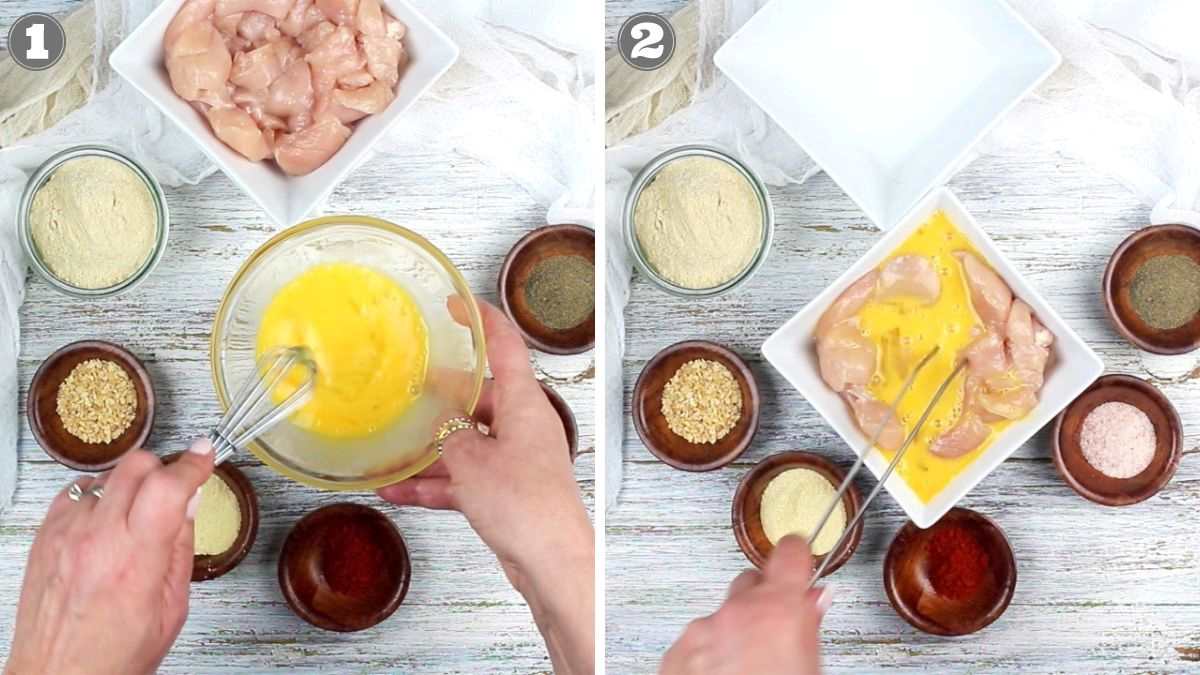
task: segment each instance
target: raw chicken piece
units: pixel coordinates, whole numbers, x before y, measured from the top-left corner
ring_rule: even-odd
[[[246,12],[238,25],[237,34],[252,44],[259,46],[280,39],[281,33],[276,27],[276,21],[268,15],[257,12]]]
[[[968,360],[969,373],[982,381],[997,374],[1006,372],[1009,368],[1009,363],[1006,356],[1004,342],[996,333],[988,331],[969,345],[963,352],[963,356]]]
[[[169,53],[174,43],[183,32],[199,22],[211,20],[213,14],[216,0],[187,0],[169,23],[164,34],[163,44],[165,51]]]
[[[403,48],[400,42],[387,37],[372,36],[363,34],[359,39],[368,72],[376,79],[384,82],[393,87],[398,80],[401,62],[406,60]]]
[[[253,161],[260,161],[271,156],[271,152],[262,132],[250,115],[235,106],[230,108],[212,108],[207,113],[207,117],[217,137],[237,152]]]
[[[341,25],[354,25],[358,7],[358,0],[315,0],[315,6],[320,9],[329,21]]]
[[[326,116],[299,132],[292,134],[285,134],[278,137],[274,154],[277,163],[286,174],[295,176],[307,174],[324,164],[346,142],[351,130],[332,116]]]
[[[401,22],[384,11],[385,36],[399,42],[403,39],[407,32],[406,26]]]
[[[232,94],[234,90],[233,85],[225,84],[227,85],[217,90],[202,90],[197,98],[192,101],[193,106],[202,113],[206,113],[209,108],[225,108],[233,106]]]
[[[382,111],[395,98],[395,92],[388,86],[382,82],[377,81],[370,85],[356,89],[344,90],[339,88],[334,90],[332,96],[333,102],[342,107],[368,114],[374,114]]]
[[[845,321],[835,325],[822,337],[817,341],[817,355],[822,378],[836,392],[841,392],[852,386],[864,386],[868,384],[876,368],[876,349],[874,344],[860,332],[855,321]]]
[[[363,68],[365,63],[356,43],[353,31],[346,26],[339,26],[315,48],[311,50],[305,58],[312,67],[314,81],[324,81],[335,83],[338,78]]]
[[[317,47],[334,32],[336,27],[330,22],[322,20],[306,29],[305,31],[298,35],[296,39],[300,46],[306,51],[311,51]]]
[[[278,51],[274,45],[268,44],[249,52],[241,52],[236,55],[230,75],[230,80],[239,87],[251,90],[265,90],[283,73],[283,68],[280,62]]]
[[[233,103],[245,111],[257,120],[266,114],[265,110],[268,94],[265,90],[250,90],[241,87],[233,89],[232,98]]]
[[[386,35],[386,28],[383,12],[379,0],[359,0],[356,16],[356,27],[362,34],[382,37]]]
[[[961,415],[959,420],[952,428],[935,438],[930,445],[930,452],[940,457],[947,458],[956,458],[966,454],[979,447],[990,435],[991,429],[974,411],[968,410]]]
[[[990,381],[987,386],[980,391],[977,398],[978,404],[982,410],[1004,419],[1014,420],[1022,418],[1036,407],[1038,400],[1038,390],[1026,384],[1018,383],[1013,387],[997,388]]]
[[[294,38],[312,26],[324,20],[324,15],[313,4],[313,0],[296,0],[288,14],[279,24],[279,28],[282,33]]]
[[[996,422],[1006,419],[998,415],[995,415],[987,411],[982,405],[979,400],[979,396],[984,389],[984,384],[982,379],[976,376],[968,374],[964,384],[964,396],[963,407],[964,411],[970,411],[975,413],[983,422],[988,423]]]
[[[247,15],[244,13],[237,13],[221,17],[215,18],[214,24],[224,37],[231,38],[237,35],[239,26],[242,20]]]
[[[889,299],[901,297],[912,297],[924,303],[933,303],[940,294],[940,279],[929,258],[919,255],[902,255],[891,259],[883,266],[880,272],[877,294],[880,299]]]
[[[187,101],[197,100],[206,92],[224,92],[227,88],[227,82],[232,66],[232,59],[221,35],[211,23],[205,21],[194,24],[182,32],[167,51],[166,65],[173,89]]]
[[[815,333],[818,339],[825,334],[835,325],[855,316],[871,298],[875,290],[879,274],[877,270],[872,270],[846,288],[823,314],[818,322]]]
[[[955,254],[962,262],[973,307],[986,326],[998,331],[1003,330],[1013,298],[1011,290],[1005,282],[990,268],[970,252],[960,252]]]
[[[375,82],[375,79],[365,68],[340,77],[337,81],[337,85],[341,88],[346,89],[355,89],[365,87]]]
[[[313,84],[309,65],[304,61],[296,61],[271,84],[263,108],[265,112],[281,117],[286,117],[308,111],[313,104],[314,98]]]
[[[237,13],[253,11],[269,15],[276,19],[282,19],[286,17],[295,0],[217,0],[214,11],[217,18]]]
[[[292,133],[301,131],[311,125],[313,121],[313,114],[307,110],[290,117],[287,121],[287,130]],[[319,103],[313,110],[321,110]]]
[[[1015,372],[1016,378],[1036,389],[1040,389],[1044,379],[1044,370],[1050,354],[1049,349],[1054,337],[1034,318],[1028,305],[1019,299],[1013,302],[1006,325],[1006,332],[1008,357]]]
[[[855,387],[847,390],[842,396],[851,408],[860,429],[869,439],[878,434],[876,445],[885,450],[893,452],[899,449],[905,440],[905,432],[901,423],[891,411],[890,406],[874,399],[862,389]]]

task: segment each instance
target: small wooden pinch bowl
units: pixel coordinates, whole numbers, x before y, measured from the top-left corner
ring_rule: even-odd
[[[752,371],[743,359],[727,347],[706,341],[685,341],[670,346],[657,353],[644,367],[634,388],[632,403],[632,413],[635,429],[648,450],[661,461],[675,468],[688,471],[709,471],[726,465],[742,454],[749,446],[758,428],[761,403],[758,388]],[[742,409],[740,418],[726,435],[715,443],[692,443],[672,432],[662,412],[662,399],[665,386],[682,365],[696,359],[704,359],[721,363],[732,373],[742,392]]]
[[[567,439],[571,461],[574,462],[578,453],[578,425],[573,412],[564,398],[548,385],[543,382],[539,381],[542,389],[558,415],[563,424]]]
[[[231,571],[244,560],[255,542],[260,521],[258,501],[254,488],[244,473],[235,466],[227,462],[215,467],[214,474],[223,480],[237,498],[240,515],[240,526],[238,534],[229,549],[219,554],[194,555],[191,581],[200,582],[215,579]],[[164,465],[179,459],[184,453],[174,453],[163,458]]]
[[[1169,330],[1157,329],[1144,322],[1133,309],[1129,288],[1138,269],[1149,259],[1165,255],[1183,255],[1200,264],[1200,230],[1184,225],[1159,225],[1145,228],[1129,236],[1113,253],[1103,277],[1103,291],[1106,310],[1116,329],[1130,342],[1139,348],[1152,353],[1172,355],[1190,352],[1200,346],[1200,313],[1182,326]]]
[[[565,330],[555,330],[539,322],[526,302],[524,289],[533,271],[539,263],[546,259],[566,255],[578,255],[595,265],[595,233],[591,228],[570,224],[541,227],[525,235],[512,248],[503,262],[498,279],[498,294],[502,310],[518,328],[527,343],[537,350],[552,354],[575,354],[585,352],[595,345],[595,310],[582,323]]]
[[[388,517],[374,508],[350,502],[337,502],[312,511],[295,524],[285,540],[278,562],[278,580],[286,602],[297,615],[314,626],[330,631],[349,632],[363,630],[380,623],[396,611],[407,593],[411,576],[411,566],[407,548],[400,531]],[[376,536],[372,539],[383,546],[385,576],[365,596],[353,596],[338,592],[326,581],[321,570],[324,539],[335,529],[352,521],[358,521],[374,529]]]
[[[143,364],[129,351],[113,343],[91,340],[68,344],[47,357],[38,368],[30,384],[27,401],[27,415],[33,436],[46,453],[60,464],[79,471],[98,472],[112,468],[124,454],[133,449],[145,447],[153,426],[155,411],[155,392],[149,373]],[[137,408],[133,422],[119,437],[107,443],[87,443],[68,433],[57,412],[57,398],[60,385],[78,364],[92,359],[100,359],[114,362],[122,368],[133,382],[137,398]]]
[[[1012,601],[1017,581],[1017,567],[1010,544],[1002,529],[988,517],[965,508],[955,507],[930,528],[923,530],[910,521],[901,528],[890,545],[884,561],[883,574],[886,594],[897,614],[914,627],[926,633],[942,636],[962,636],[982,630],[1002,615]],[[934,591],[928,573],[930,558],[928,543],[938,529],[956,523],[974,532],[988,554],[989,568],[978,591],[970,598],[958,600],[943,597]]]
[[[732,507],[732,526],[736,541],[747,558],[757,567],[762,568],[774,547],[763,530],[760,511],[762,495],[767,486],[774,478],[787,470],[801,468],[813,470],[827,479],[836,491],[845,477],[845,472],[826,458],[809,452],[790,451],[769,456],[754,466],[741,480],[734,495]],[[864,521],[860,520],[839,547],[827,554],[813,557],[814,568],[830,554],[835,557],[824,571],[823,576],[831,574],[843,566],[853,556],[862,538]],[[841,498],[848,522],[855,518],[861,508],[861,500],[858,492],[853,483]]]
[[[1108,506],[1126,506],[1146,500],[1161,490],[1175,474],[1182,455],[1183,432],[1180,417],[1171,402],[1154,386],[1136,377],[1116,374],[1102,377],[1057,416],[1052,435],[1052,457],[1061,477],[1080,495],[1094,502]],[[1084,419],[1099,405],[1115,401],[1133,405],[1149,417],[1155,431],[1156,443],[1154,456],[1147,468],[1135,476],[1125,479],[1109,477],[1090,465],[1082,453],[1080,436]]]

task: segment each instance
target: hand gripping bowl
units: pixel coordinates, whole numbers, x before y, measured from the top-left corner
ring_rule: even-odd
[[[235,275],[221,300],[212,329],[211,357],[214,385],[223,409],[228,408],[234,389],[250,374],[255,362],[256,339],[261,317],[279,289],[314,265],[339,262],[359,264],[389,275],[411,294],[420,308],[428,328],[429,359],[425,387],[413,406],[388,428],[362,438],[322,438],[285,421],[251,444],[249,450],[271,468],[302,483],[328,490],[369,490],[408,478],[432,464],[438,457],[432,443],[437,424],[448,416],[473,413],[482,389],[486,356],[480,313],[464,278],[444,254],[421,236],[387,221],[363,216],[330,216],[304,222],[276,235],[254,252]],[[450,314],[450,304],[463,308],[465,325]]]

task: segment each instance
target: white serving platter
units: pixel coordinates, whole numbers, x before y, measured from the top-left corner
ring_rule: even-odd
[[[921,501],[898,473],[893,474],[884,486],[916,525],[923,528],[932,525],[990,473],[1051,420],[1104,372],[1104,364],[1098,356],[1069,326],[1038,291],[1021,276],[949,189],[941,188],[927,195],[910,213],[840,277],[767,339],[761,349],[765,357],[810,403],[856,454],[866,450],[870,441],[859,428],[843,400],[825,384],[820,375],[813,334],[820,316],[845,288],[879,264],[919,226],[940,210],[961,230],[1018,297],[1028,303],[1039,320],[1053,333],[1055,340],[1038,406],[1028,415],[1007,427],[982,454],[927,503]],[[878,450],[870,450],[865,463],[878,479],[889,462]]]
[[[715,53],[715,65],[779,124],[882,230],[892,228],[930,190],[945,183],[964,161],[970,148],[1062,62],[1058,52],[1002,0],[771,0]]]
[[[399,80],[396,97],[385,110],[355,123],[349,140],[323,166],[304,176],[288,176],[270,161],[254,162],[236,153],[217,138],[202,115],[173,91],[164,63],[162,39],[168,24],[186,0],[165,0],[110,54],[110,65],[187,133],[224,173],[256,201],[277,225],[288,226],[305,218],[345,176],[369,156],[371,148],[403,113],[457,61],[459,50],[450,38],[404,0],[380,0],[386,10],[408,27],[404,45],[410,59]]]

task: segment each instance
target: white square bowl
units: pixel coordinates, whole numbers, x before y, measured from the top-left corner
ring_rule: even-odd
[[[967,151],[1019,101],[1059,66],[1061,55],[1002,0],[771,0],[715,53],[715,64],[809,154],[881,229],[891,229],[928,191],[945,183],[965,158]]]
[[[1016,296],[1029,304],[1036,316],[1056,337],[1038,405],[1024,418],[1007,427],[982,454],[927,503],[921,501],[897,472],[884,485],[916,525],[923,528],[932,525],[985,477],[1012,454],[1098,378],[1105,366],[1092,349],[1071,329],[1036,290],[1016,270],[949,189],[942,188],[929,195],[846,272],[768,338],[761,349],[766,359],[797,389],[857,454],[867,449],[870,439],[861,431],[843,400],[825,384],[820,374],[814,343],[814,329],[821,315],[849,285],[874,268],[934,213],[942,211],[965,235],[994,269],[1009,285]],[[877,479],[889,463],[879,451],[871,450],[865,462]]]
[[[385,110],[355,123],[348,141],[323,165],[305,176],[287,176],[271,161],[254,162],[233,151],[216,137],[204,116],[173,91],[164,62],[162,39],[167,26],[186,0],[165,0],[114,50],[109,59],[110,65],[187,133],[221,170],[257,202],[279,226],[287,226],[302,220],[352,170],[365,160],[371,148],[403,113],[448,70],[458,57],[459,49],[446,35],[404,0],[380,0],[386,10],[408,27],[403,44],[410,59],[399,80],[396,97]]]

